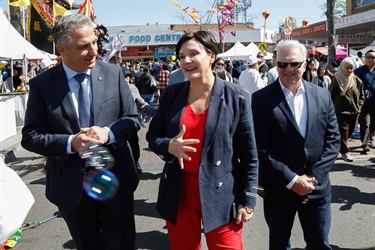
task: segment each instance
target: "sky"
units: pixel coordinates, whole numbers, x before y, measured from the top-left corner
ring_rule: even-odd
[[[140,25],[153,24],[175,24],[194,23],[191,18],[170,0],[92,0],[97,17],[95,23],[101,23],[107,26]],[[286,18],[291,16],[295,18],[297,27],[302,26],[302,20],[308,20],[309,24],[315,23],[324,20],[323,11],[320,6],[327,2],[325,0],[252,0],[252,6],[248,11],[248,20],[254,23],[256,28],[262,28],[264,25],[264,19],[261,13],[268,10],[270,14],[266,21],[266,29],[277,31],[282,17]],[[196,8],[199,11],[199,15],[203,17],[201,22],[206,24],[207,12],[212,6],[215,0],[177,0],[178,3],[184,7]],[[8,0],[0,0],[0,7],[8,11],[7,4]],[[213,15],[212,22],[216,22],[216,15]],[[74,1],[81,4],[84,0]],[[76,13],[76,11],[71,12]]]

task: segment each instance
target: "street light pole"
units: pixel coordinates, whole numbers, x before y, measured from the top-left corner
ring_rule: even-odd
[[[265,42],[266,32],[266,20],[270,14],[271,13],[267,11],[263,11],[265,12],[262,12],[262,14],[264,18],[264,31],[263,38],[263,42]]]

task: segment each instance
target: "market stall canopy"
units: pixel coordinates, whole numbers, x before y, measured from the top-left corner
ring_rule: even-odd
[[[225,52],[217,55],[218,58],[229,58],[232,60],[236,59],[239,60],[244,60],[252,53],[247,49],[248,48],[238,41],[237,41],[235,45],[232,48]]]
[[[6,17],[3,10],[0,7],[0,58],[18,60],[23,59],[25,54],[25,57],[30,60],[33,59],[42,59],[49,55],[39,50],[20,35],[10,23]]]
[[[250,53],[252,55],[256,56],[258,52],[260,52],[259,48],[258,47],[255,43],[251,42],[250,44],[246,46],[246,47]]]

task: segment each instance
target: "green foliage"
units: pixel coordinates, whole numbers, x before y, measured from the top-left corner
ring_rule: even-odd
[[[346,0],[334,0],[335,1],[334,9],[334,13],[333,13],[336,18],[340,18],[346,15]],[[320,9],[325,12],[321,15],[323,16],[326,16],[327,7],[327,3],[325,3],[321,5],[320,8]],[[333,0],[326,0],[330,2],[333,1]]]

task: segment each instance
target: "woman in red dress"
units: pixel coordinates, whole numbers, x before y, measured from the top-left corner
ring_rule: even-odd
[[[157,206],[157,210],[166,220],[171,249],[185,250],[201,249],[201,238],[202,228],[209,249],[244,249],[242,241],[242,229],[243,223],[251,219],[256,202],[258,173],[258,163],[249,94],[238,85],[228,83],[213,74],[214,62],[219,51],[212,34],[206,31],[198,31],[183,36],[176,45],[176,52],[182,70],[188,81],[168,86],[165,90],[161,99],[158,110],[150,124],[149,130],[146,137],[152,150],[166,161],[161,178]]]

